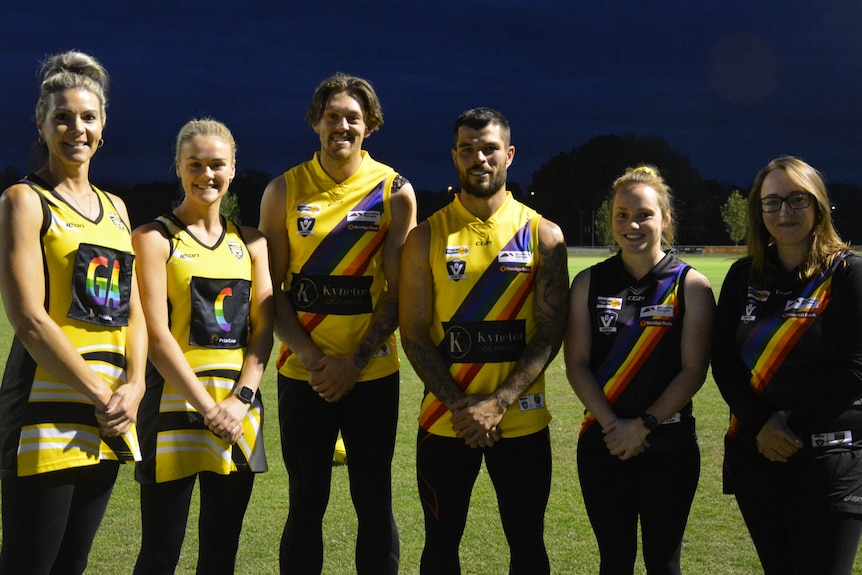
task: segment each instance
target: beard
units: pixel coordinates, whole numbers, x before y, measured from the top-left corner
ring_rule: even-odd
[[[472,184],[468,173],[463,171],[459,171],[459,181],[461,189],[469,195],[479,198],[488,198],[493,196],[502,189],[505,189],[507,174],[506,168],[491,173],[488,182],[483,184]]]

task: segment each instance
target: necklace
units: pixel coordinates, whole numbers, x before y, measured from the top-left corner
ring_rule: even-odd
[[[73,202],[79,213],[88,219],[92,218],[91,217],[92,211],[92,202],[93,192],[89,191],[87,195],[87,201],[88,207],[85,211],[82,206],[71,192],[66,194],[69,199]]]

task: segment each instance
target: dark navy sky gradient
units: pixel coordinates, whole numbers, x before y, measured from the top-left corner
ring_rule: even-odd
[[[382,99],[386,124],[364,146],[378,159],[394,166],[420,189],[437,190],[457,183],[450,156],[452,123],[460,110],[481,105],[498,108],[511,120],[516,154],[509,178],[525,186],[543,162],[603,134],[657,135],[688,157],[701,176],[748,188],[758,168],[778,154],[798,154],[826,173],[829,182],[862,183],[862,0],[783,1],[721,0],[662,2],[557,0],[442,2],[315,2],[238,0],[218,2],[124,0],[73,2],[6,0],[0,19],[0,168],[11,164],[25,170],[27,151],[36,134],[32,118],[38,87],[37,68],[45,55],[74,47],[98,56],[113,75],[104,146],[94,161],[90,179],[97,183],[116,181],[129,184],[172,180],[173,137],[189,118],[208,114],[228,124],[239,145],[239,166],[275,174],[310,157],[320,144],[302,118],[315,86],[325,77],[338,70],[370,78]]]

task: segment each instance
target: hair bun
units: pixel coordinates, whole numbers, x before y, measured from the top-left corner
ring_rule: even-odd
[[[48,57],[42,65],[41,72],[43,83],[47,82],[57,75],[65,73],[89,78],[98,84],[102,88],[102,93],[106,95],[109,78],[106,69],[96,58],[82,52],[72,50]]]
[[[644,173],[650,176],[654,177],[658,177],[658,173],[652,166],[642,165],[632,169],[632,173]]]

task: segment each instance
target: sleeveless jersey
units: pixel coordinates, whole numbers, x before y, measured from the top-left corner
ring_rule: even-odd
[[[99,206],[98,216],[92,221],[82,215],[60,195],[33,175],[22,181],[39,195],[45,216],[41,233],[42,273],[33,274],[36,281],[44,281],[47,311],[90,366],[115,390],[125,382],[125,350],[134,262],[129,230],[107,194],[93,187]],[[102,460],[134,461],[141,458],[135,425],[123,437],[101,438],[92,402],[84,395],[37,365],[16,336],[7,361],[0,396],[0,476],[25,476],[95,464]],[[32,262],[37,270],[40,262]]]
[[[247,247],[236,225],[226,221],[222,237],[211,247],[203,245],[173,214],[156,218],[169,235],[171,248],[167,264],[167,287],[171,332],[201,383],[216,402],[229,397],[240,374],[247,347],[250,302],[252,293],[252,263]],[[267,470],[262,434],[263,407],[257,394],[243,422],[244,435],[233,447],[214,434],[205,426],[203,418],[151,365],[147,375],[147,391],[140,410],[139,423],[144,459],[136,468],[136,478],[143,482],[167,482],[207,471],[225,475],[237,470],[259,472]]]
[[[283,284],[301,323],[324,354],[337,355],[352,352],[357,338],[365,333],[370,325],[373,310],[386,288],[383,273],[383,244],[392,219],[390,197],[392,185],[397,173],[390,167],[375,161],[364,151],[359,171],[341,183],[335,183],[322,168],[317,155],[311,160],[295,167],[284,174],[287,192],[286,225],[289,240],[290,264],[285,278],[273,278],[277,284]],[[390,375],[399,369],[394,332],[374,354],[360,374],[358,381],[378,379]],[[278,362],[279,372],[290,378],[308,380],[308,372],[286,346],[282,346]]]
[[[643,278],[635,279],[624,268],[621,255],[617,254],[591,268],[588,302],[591,319],[591,342],[590,367],[617,415],[623,418],[637,418],[660,396],[682,368],[680,355],[683,315],[685,310],[683,282],[690,266],[669,253]],[[657,450],[689,443],[695,440],[691,401],[649,435],[650,450]],[[591,413],[587,412],[580,435],[604,445],[602,432]]]
[[[451,203],[431,216],[428,221],[431,227],[429,262],[432,271],[434,308],[429,334],[447,364],[454,379],[468,395],[491,394],[512,370],[518,358],[537,331],[534,315],[534,279],[539,258],[537,228],[541,216],[508,194],[504,203],[489,219],[483,222],[468,211],[457,196]],[[544,429],[551,419],[545,401],[544,372],[508,409],[498,426],[503,438],[524,436]],[[427,387],[421,406],[419,423],[422,428],[435,435],[454,437],[450,412]]]

